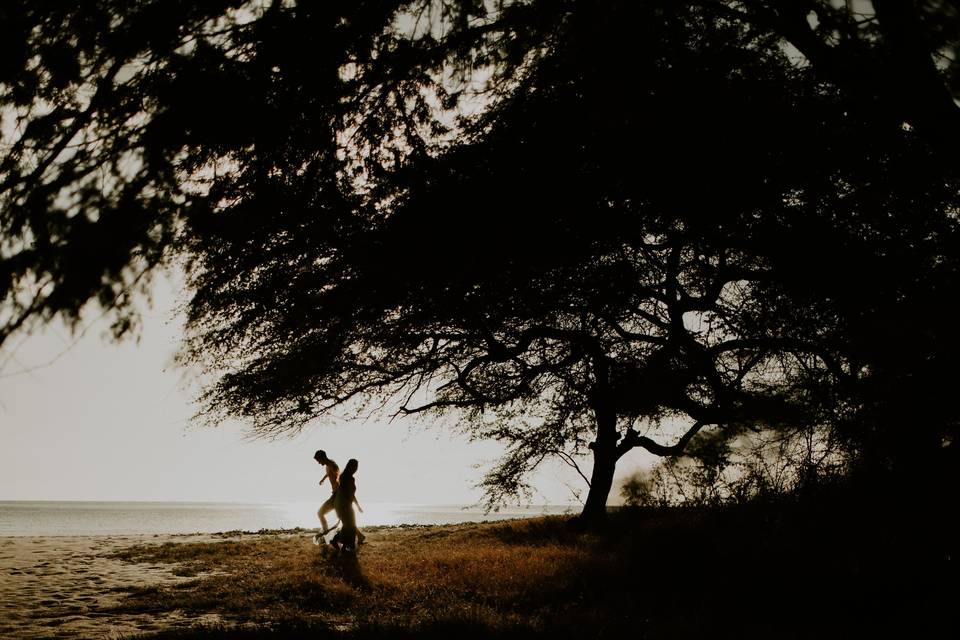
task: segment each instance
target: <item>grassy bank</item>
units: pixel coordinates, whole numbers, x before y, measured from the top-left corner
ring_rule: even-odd
[[[370,530],[360,556],[338,556],[313,546],[307,534],[258,535],[223,542],[135,547],[122,553],[125,560],[173,563],[178,573],[196,578],[178,587],[150,588],[128,593],[121,607],[125,611],[219,613],[231,627],[155,636],[159,638],[313,638],[320,632],[347,637],[483,637],[674,638],[724,637],[805,638],[916,635],[956,626],[954,561],[944,555],[942,541],[932,540],[940,524],[891,522],[891,512],[830,501],[815,505],[757,505],[719,510],[626,511],[614,515],[602,531],[577,534],[560,517],[501,523]]]

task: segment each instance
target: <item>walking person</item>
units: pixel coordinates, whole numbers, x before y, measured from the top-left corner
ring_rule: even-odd
[[[317,462],[325,467],[325,474],[318,483],[322,486],[325,481],[329,480],[331,489],[331,495],[320,507],[317,513],[322,525],[322,531],[313,537],[314,544],[321,544],[325,535],[330,531],[326,517],[327,514],[335,510],[335,498],[339,485],[340,470],[336,462],[328,458],[325,451],[321,450],[317,450],[314,455],[314,458]]]
[[[339,486],[334,499],[334,507],[343,527],[335,538],[343,550],[354,551],[357,544],[362,544],[365,538],[356,525],[356,516],[353,509],[354,503],[362,514],[364,512],[356,496],[356,487],[355,474],[358,468],[358,461],[350,458],[339,478]]]

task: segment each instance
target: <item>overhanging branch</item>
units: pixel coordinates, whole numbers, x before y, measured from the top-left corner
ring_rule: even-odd
[[[646,436],[642,436],[635,430],[629,430],[625,436],[617,446],[615,455],[618,459],[634,448],[641,447],[661,457],[680,455],[691,440],[707,423],[698,420],[686,431],[674,445],[662,445]]]

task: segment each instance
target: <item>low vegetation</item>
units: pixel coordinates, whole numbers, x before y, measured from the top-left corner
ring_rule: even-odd
[[[346,638],[403,637],[543,637],[618,638],[767,637],[788,638],[859,637],[901,629],[909,636],[950,625],[957,590],[946,524],[896,509],[835,496],[812,503],[758,503],[718,509],[632,509],[613,514],[605,530],[578,534],[560,517],[491,524],[371,529],[359,556],[340,556],[314,546],[306,534],[264,534],[209,543],[180,543],[137,546],[121,553],[129,561],[173,563],[181,574],[196,578],[179,586],[151,588],[128,593],[119,608],[137,612],[219,613],[225,622],[221,627],[172,632],[153,638],[313,638],[322,632]]]

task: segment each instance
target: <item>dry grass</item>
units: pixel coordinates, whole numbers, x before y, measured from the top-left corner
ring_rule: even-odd
[[[563,540],[544,538],[533,532],[523,541],[526,524],[474,524],[424,529],[372,531],[358,558],[314,546],[308,536],[293,535],[257,536],[248,540],[207,543],[171,543],[135,547],[117,554],[125,560],[176,564],[179,575],[195,575],[198,579],[174,588],[152,588],[130,593],[123,607],[129,610],[148,611],[179,609],[194,612],[216,612],[255,622],[288,623],[310,620],[345,626],[379,627],[384,625],[420,628],[442,621],[469,621],[492,629],[541,627],[565,599],[575,600],[582,585],[576,576],[595,572],[603,559],[592,548],[591,539],[566,533],[562,520],[537,523],[562,533]],[[607,556],[608,572],[614,569],[617,559]]]
[[[864,545],[864,536],[878,524],[851,517],[837,525],[837,514],[814,516],[804,512],[750,509],[721,513],[678,511],[623,513],[603,532],[577,535],[560,518],[422,528],[371,530],[360,554],[339,556],[312,544],[307,534],[279,534],[200,544],[182,543],[135,547],[121,553],[129,561],[174,563],[182,574],[197,578],[178,587],[146,589],[128,594],[121,608],[135,612],[181,610],[193,613],[218,613],[231,622],[253,624],[255,630],[209,629],[157,638],[313,638],[323,631],[355,638],[406,637],[463,639],[470,637],[624,637],[674,638],[703,637],[849,637],[884,624],[875,612],[898,598],[885,591],[892,583],[880,577],[891,565],[890,551],[900,548],[891,538]],[[835,527],[827,537],[815,528],[826,519]],[[816,618],[839,615],[844,619],[824,627]]]

